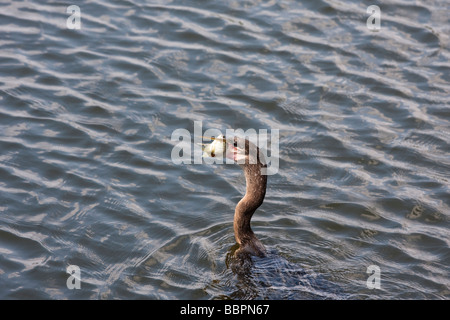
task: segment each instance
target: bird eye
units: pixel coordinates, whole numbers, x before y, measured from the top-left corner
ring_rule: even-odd
[[[237,147],[237,141],[234,141],[234,147]]]

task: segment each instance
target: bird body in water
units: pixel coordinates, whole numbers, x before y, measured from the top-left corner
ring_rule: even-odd
[[[243,169],[246,181],[246,192],[244,196],[236,205],[233,225],[236,242],[240,245],[235,255],[248,254],[263,257],[267,253],[264,246],[251,229],[251,219],[256,210],[263,202],[266,194],[267,178],[265,171],[267,167],[264,156],[257,146],[248,140],[237,136],[227,139],[222,135],[216,138],[210,138],[215,141],[204,148],[204,156],[219,157],[223,157],[234,160]]]

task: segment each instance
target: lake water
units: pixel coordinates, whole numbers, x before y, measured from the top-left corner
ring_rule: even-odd
[[[380,29],[372,32],[367,26],[369,1],[125,1],[76,1],[80,9],[80,29],[68,29],[77,23],[66,10],[69,4],[59,1],[14,1],[0,1],[0,299],[306,299],[307,283],[296,281],[295,274],[318,275],[341,290],[337,296],[327,296],[327,286],[318,289],[325,297],[349,299],[450,299],[450,50],[449,1],[380,1],[381,16]],[[235,244],[232,224],[234,207],[245,192],[245,179],[238,165],[174,164],[170,155],[177,142],[171,140],[173,131],[182,128],[194,133],[194,121],[202,121],[203,128],[279,130],[279,171],[269,177],[265,201],[252,218],[252,228],[272,255],[265,259],[256,259],[248,269],[237,272],[230,260]],[[68,289],[68,266],[79,266],[80,289]],[[379,279],[379,288],[369,288]]]

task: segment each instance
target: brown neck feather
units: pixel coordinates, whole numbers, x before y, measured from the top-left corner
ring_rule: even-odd
[[[265,256],[265,249],[261,242],[257,239],[252,230],[250,225],[251,219],[255,211],[263,202],[266,192],[267,176],[261,174],[261,168],[266,167],[267,166],[260,163],[256,164],[248,164],[242,165],[246,179],[246,193],[236,206],[234,220],[234,229],[236,241],[239,243],[240,247],[239,251],[244,251],[259,256]]]

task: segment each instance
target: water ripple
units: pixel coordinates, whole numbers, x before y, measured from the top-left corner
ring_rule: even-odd
[[[0,4],[0,177],[0,269],[1,297],[9,299],[130,299],[134,298],[179,299],[347,298],[354,299],[448,299],[449,295],[449,133],[450,73],[447,4],[443,1],[414,2],[394,1],[381,4],[381,30],[373,33],[366,28],[367,8],[358,1],[336,2],[332,1],[298,2],[229,1],[225,3],[142,1],[80,2],[81,30],[68,30],[66,5],[17,1]],[[270,177],[265,201],[255,215],[251,225],[272,254],[266,260],[256,261],[243,271],[229,262],[235,243],[232,226],[234,207],[245,191],[245,180],[238,166],[174,164],[169,157],[175,142],[169,140],[175,128],[193,129],[194,121],[202,121],[204,128],[280,129],[280,172]],[[383,286],[376,291],[366,288],[368,265],[380,266]],[[69,290],[66,286],[68,265],[81,267],[82,290]]]

